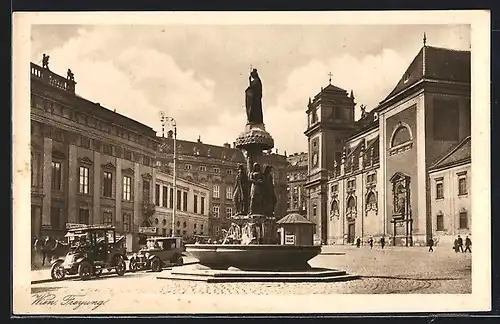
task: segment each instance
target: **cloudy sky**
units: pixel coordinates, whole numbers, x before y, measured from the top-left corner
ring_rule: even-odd
[[[470,49],[470,28],[464,25],[345,26],[335,25],[222,25],[218,26],[198,25],[135,26],[125,25],[32,25],[31,61],[41,65],[42,53],[50,54],[50,70],[65,76],[66,69],[71,68],[78,84],[76,90],[79,95],[145,124],[160,132],[159,112],[163,111],[177,120],[178,139],[195,140],[201,135],[202,142],[219,145],[233,141],[242,130],[246,121],[244,109],[244,91],[248,84],[248,74],[251,66],[258,69],[263,83],[264,121],[267,129],[275,139],[275,147],[288,153],[306,151],[307,141],[303,134],[307,122],[305,110],[308,99],[316,94],[322,86],[328,85],[328,72],[333,74],[332,83],[355,94],[357,105],[356,117],[359,117],[359,105],[364,104],[370,110],[390,92],[421,47],[424,31],[429,45],[457,49]]]

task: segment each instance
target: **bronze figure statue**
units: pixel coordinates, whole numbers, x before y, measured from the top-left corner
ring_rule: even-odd
[[[262,101],[261,103],[262,95],[262,83],[256,69],[253,69],[249,77],[249,86],[245,92],[245,99],[247,118],[247,123],[252,124],[263,124]]]
[[[238,163],[238,172],[236,176],[235,187],[233,194],[233,200],[235,207],[235,215],[243,215],[247,214],[248,204],[248,176],[243,165]]]
[[[250,175],[250,185],[251,183],[250,197],[249,214],[259,214],[264,215],[264,192],[263,188],[264,184],[264,176],[261,170],[259,163],[254,163],[252,171]]]
[[[67,72],[67,79],[71,81],[74,81],[74,75],[72,71],[70,70],[72,69],[68,69]]]
[[[277,199],[275,191],[274,182],[272,173],[272,166],[266,165],[263,176],[264,178],[264,202],[265,210],[264,214],[268,217],[274,216],[274,212],[275,206],[277,202]]]

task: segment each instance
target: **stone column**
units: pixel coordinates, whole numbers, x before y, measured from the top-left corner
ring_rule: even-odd
[[[51,196],[52,190],[51,186],[52,172],[52,139],[44,137],[43,152],[43,194],[44,194],[42,206],[42,227],[46,225],[50,227],[51,202]]]
[[[94,154],[93,183],[93,211],[92,216],[93,220],[92,220],[91,224],[102,224],[102,217],[100,208],[101,186],[101,166],[100,153],[94,150]]]
[[[123,186],[122,185],[123,180],[122,175],[122,161],[120,158],[116,158],[116,162],[115,187],[115,216],[113,222],[114,225],[116,225],[116,221],[121,217],[122,211],[121,205],[122,199]]]
[[[78,167],[77,160],[78,156],[77,151],[77,147],[70,143],[68,153],[69,156],[68,161],[68,223],[77,223],[77,217],[78,183]]]
[[[130,222],[131,231],[134,232],[138,227],[142,221],[144,217],[143,218],[142,207],[142,178],[140,172],[139,164],[134,162],[134,182],[133,187],[134,193],[133,198],[134,202],[133,206],[133,218]]]

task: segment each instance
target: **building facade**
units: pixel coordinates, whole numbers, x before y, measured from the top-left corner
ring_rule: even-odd
[[[196,237],[208,237],[209,229],[208,219],[209,209],[209,190],[207,186],[203,185],[180,178],[176,178],[176,184],[177,192],[174,196],[173,178],[172,175],[157,171],[156,175],[155,192],[155,213],[153,218],[152,226],[156,228],[156,233],[165,236],[172,236],[172,226],[174,226],[176,236],[181,236],[187,241],[191,240]],[[174,204],[176,209],[174,223],[172,223]]]
[[[471,136],[467,138],[435,162],[429,169],[430,195],[431,202],[430,207],[432,234],[433,239],[439,244],[451,245],[458,234],[464,237],[467,235],[471,236],[471,199],[470,195],[471,163]]]
[[[236,173],[238,164],[247,165],[241,151],[227,143],[221,146],[204,144],[199,137],[198,141],[176,140],[177,146],[177,160],[176,165],[177,175],[189,181],[206,185],[209,191],[207,205],[209,216],[208,234],[213,239],[221,239],[224,231],[230,227],[231,223],[230,219],[234,211],[233,195]],[[278,154],[265,153],[262,160],[264,164],[273,165],[273,174],[278,202],[275,209],[275,214],[278,218],[286,215],[286,180],[285,169],[287,164],[286,157]],[[169,174],[173,174],[173,135],[170,130],[165,138],[158,138],[162,141],[158,158],[158,168]]]
[[[287,213],[297,213],[303,216],[307,216],[307,203],[308,199],[307,190],[304,188],[307,181],[308,163],[308,153],[304,152],[299,153],[295,153],[287,157],[287,160],[289,164],[287,168],[287,193],[288,197],[287,202]]]
[[[153,193],[156,173],[154,166],[155,155],[158,143],[155,132],[151,128],[105,108],[75,94],[75,81],[71,78],[65,78],[49,70],[31,63],[31,211],[32,237],[51,236],[61,238],[66,232],[67,223],[90,224],[106,224],[115,225],[119,234],[128,235],[137,233],[140,226],[147,226],[154,211]]]
[[[324,156],[326,165],[334,163],[333,172],[329,174],[327,195],[315,195],[311,192],[311,203],[315,204],[313,197],[319,197],[320,205],[327,202],[328,218],[322,225],[327,227],[327,243],[348,244],[359,238],[365,243],[372,236],[377,243],[383,235],[389,244],[409,246],[424,245],[433,233],[433,218],[431,208],[431,182],[429,176],[430,168],[441,156],[454,148],[470,135],[470,52],[431,47],[425,43],[391,93],[374,109],[368,113],[362,107],[362,119],[351,123],[354,127],[347,136],[340,138],[331,134],[330,143],[336,140],[344,142],[340,165],[332,154]],[[310,183],[318,171],[314,168],[309,170]],[[317,136],[320,143],[324,135],[321,131]],[[314,142],[309,153],[314,154]],[[324,154],[323,147],[319,146],[319,152]],[[309,213],[313,218],[315,214],[312,209]]]

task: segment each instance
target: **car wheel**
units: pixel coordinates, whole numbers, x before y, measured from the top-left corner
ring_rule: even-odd
[[[117,256],[116,264],[115,269],[116,267],[116,271],[119,276],[123,276],[125,274],[126,270],[126,265],[124,260],[121,256]]]
[[[81,280],[87,280],[91,278],[93,270],[92,269],[92,265],[87,261],[82,261],[79,266],[78,269],[78,273]]]
[[[183,263],[183,258],[181,254],[176,261],[177,264],[179,265],[183,265],[184,261]]]
[[[153,272],[160,272],[162,270],[161,261],[160,259],[156,257],[156,258],[153,259],[151,263],[151,268]]]
[[[94,274],[97,278],[98,277],[102,274],[102,268],[98,268],[100,269],[96,269],[94,272]]]
[[[130,259],[129,266],[129,270],[133,272],[137,270],[137,263],[133,258],[131,261]]]
[[[65,277],[65,270],[63,266],[62,267],[63,262],[62,260],[58,260],[52,265],[51,270],[51,275],[52,279],[56,281],[60,281],[64,279]]]

